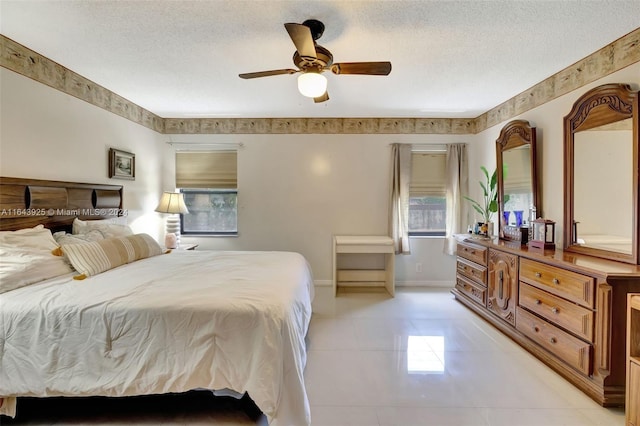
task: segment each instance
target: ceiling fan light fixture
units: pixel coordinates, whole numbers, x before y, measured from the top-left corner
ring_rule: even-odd
[[[315,98],[322,96],[326,92],[327,88],[327,80],[325,76],[317,72],[313,71],[307,71],[298,76],[298,88],[301,94],[306,97]]]

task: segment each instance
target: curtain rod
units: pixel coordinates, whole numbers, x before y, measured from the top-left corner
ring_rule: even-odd
[[[412,152],[446,152],[447,150],[447,145],[445,144],[410,144],[412,148]]]
[[[180,151],[197,150],[201,150],[204,148],[208,147],[212,150],[237,149],[240,149],[244,147],[244,144],[240,143],[219,143],[211,142],[207,143],[191,142],[180,142],[168,141],[166,143],[177,148],[175,149]]]
[[[415,150],[421,150],[442,151],[446,151],[448,146],[448,144],[439,144],[419,143],[412,143],[408,144],[403,144],[405,145],[409,145]],[[395,143],[390,143],[389,146],[391,146]]]

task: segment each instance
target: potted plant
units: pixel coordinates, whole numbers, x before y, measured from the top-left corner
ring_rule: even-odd
[[[479,202],[467,196],[464,196],[465,199],[471,202],[472,207],[481,215],[483,222],[486,226],[480,233],[489,236],[493,234],[490,230],[492,222],[491,221],[493,214],[498,211],[497,175],[497,169],[493,171],[492,175],[490,176],[485,166],[480,166],[481,169],[485,177],[485,182],[479,181],[481,187],[483,192],[483,199]]]

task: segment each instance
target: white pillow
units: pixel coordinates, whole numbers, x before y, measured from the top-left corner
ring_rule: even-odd
[[[85,221],[75,218],[72,225],[72,234],[86,234],[93,230],[100,230],[105,238],[133,235],[131,228],[129,226],[118,223],[112,219]]]
[[[50,251],[58,247],[58,245],[52,235],[51,231],[42,225],[39,225],[33,228],[27,228],[15,231],[0,231],[0,246],[8,246],[17,247],[26,250],[30,249],[37,250],[43,250]]]
[[[31,228],[27,228],[15,231],[0,231],[0,294],[14,289],[72,272],[74,271],[64,258],[54,256],[51,251],[59,247],[50,230],[41,225]]]
[[[105,238],[103,234],[100,230],[95,229],[90,231],[85,234],[70,234],[63,231],[54,233],[53,236],[58,245],[69,244],[74,244],[83,243],[102,240]]]

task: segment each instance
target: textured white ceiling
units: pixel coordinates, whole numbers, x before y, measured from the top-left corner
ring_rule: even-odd
[[[164,117],[475,117],[640,26],[640,0],[418,1],[256,1],[223,0],[179,1],[102,1],[98,0],[26,1],[0,0],[0,29],[1,33],[157,114]],[[393,68],[389,76],[328,75],[330,100],[319,105],[297,93],[296,75],[282,75],[250,80],[239,79],[239,73],[294,67],[291,59],[295,49],[282,24],[311,18],[322,20],[327,28],[318,43],[332,51],[336,62],[391,60]]]

